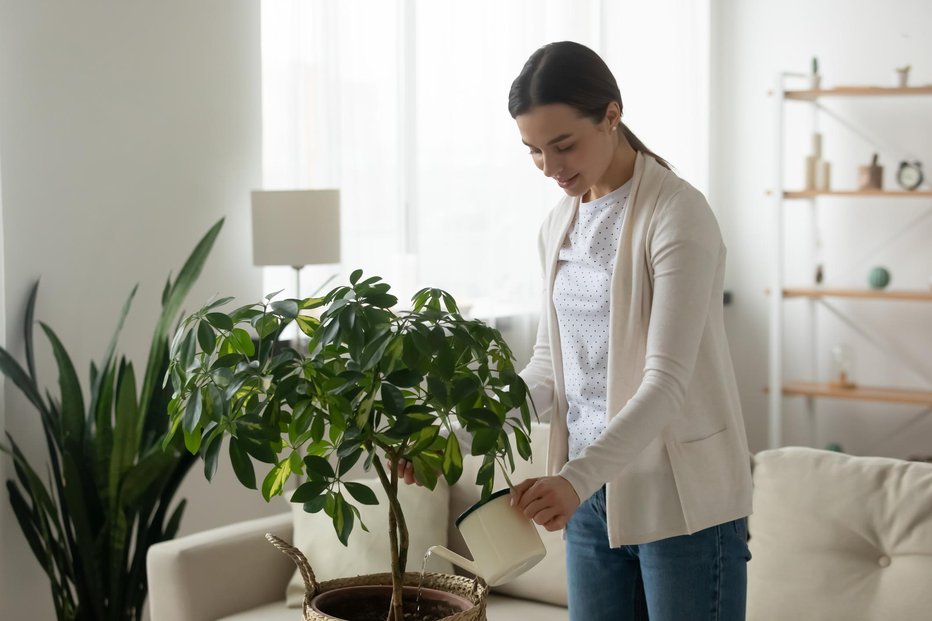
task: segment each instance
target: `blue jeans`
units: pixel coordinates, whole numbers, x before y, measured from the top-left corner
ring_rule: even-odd
[[[673,621],[741,621],[745,619],[747,580],[747,562],[751,557],[747,544],[747,518],[717,525],[690,535],[677,536],[643,544],[609,548],[605,508],[605,486],[579,506],[566,528],[566,538],[569,612],[571,621],[615,621],[630,620]]]

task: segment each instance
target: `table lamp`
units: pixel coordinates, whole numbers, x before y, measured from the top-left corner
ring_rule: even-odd
[[[324,264],[336,264],[340,262],[340,226],[339,189],[254,191],[251,195],[252,214],[253,262],[256,266],[290,265],[295,269],[296,297],[300,299],[300,269],[307,265]]]

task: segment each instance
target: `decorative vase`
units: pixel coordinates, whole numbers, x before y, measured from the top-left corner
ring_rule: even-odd
[[[877,266],[870,270],[868,277],[868,282],[871,288],[877,290],[881,290],[888,286],[891,280],[890,272],[885,267]]]

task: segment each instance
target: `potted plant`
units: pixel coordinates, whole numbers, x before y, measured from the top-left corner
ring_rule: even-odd
[[[22,531],[49,580],[58,620],[140,621],[147,593],[146,555],[150,546],[175,536],[185,507],[184,499],[173,507],[174,494],[196,460],[179,442],[162,442],[169,425],[166,413],[171,393],[160,381],[168,369],[169,336],[181,312],[181,304],[199,275],[224,221],[220,220],[200,240],[173,283],[169,277],[162,294],[162,311],[156,326],[139,390],[133,364],[121,356],[115,359],[116,343],[137,288],[132,289],[119,317],[117,327],[101,362],[90,365],[89,398],[86,402],[72,359],[52,327],[39,322],[51,345],[58,366],[60,393],[57,397],[39,388],[35,364],[33,328],[38,282],[32,288],[27,301],[24,324],[25,368],[0,346],[0,372],[7,376],[38,411],[49,455],[48,465],[35,469],[12,437],[7,435],[17,479],[7,481],[10,502]],[[48,482],[37,473],[48,469]]]
[[[169,407],[172,433],[181,430],[189,450],[203,454],[208,476],[215,471],[222,439],[229,436],[229,454],[236,476],[243,485],[255,489],[258,483],[250,457],[272,466],[261,483],[261,493],[267,500],[282,493],[291,474],[307,477],[290,498],[310,512],[324,511],[331,518],[337,535],[345,546],[360,514],[353,503],[374,504],[376,495],[366,485],[341,480],[360,459],[366,470],[374,470],[388,499],[392,597],[388,619],[401,621],[408,542],[406,520],[398,499],[398,461],[412,461],[417,479],[432,490],[441,476],[451,485],[462,475],[464,450],[484,458],[476,480],[486,499],[493,491],[496,466],[505,474],[515,466],[512,439],[520,458],[530,459],[531,407],[527,386],[514,370],[512,353],[498,331],[477,320],[463,319],[451,294],[429,287],[414,294],[410,310],[392,310],[398,300],[379,276],[363,279],[361,270],[354,271],[347,286],[338,286],[321,298],[266,300],[225,313],[219,309],[226,300],[213,301],[183,321],[172,345],[169,373],[175,392]],[[310,341],[299,349],[277,347],[284,329],[294,322]],[[453,429],[459,425],[471,434],[471,445],[463,448]],[[322,308],[319,319],[306,312]]]

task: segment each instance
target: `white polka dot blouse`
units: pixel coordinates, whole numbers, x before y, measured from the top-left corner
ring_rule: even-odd
[[[586,446],[598,438],[607,423],[606,402],[610,283],[631,181],[608,194],[591,202],[580,202],[575,221],[560,250],[553,292],[553,298],[558,320],[566,394],[568,403],[567,424],[569,435],[569,460],[577,457]]]

